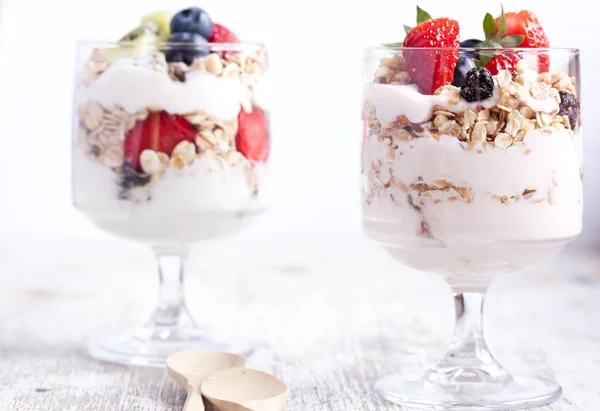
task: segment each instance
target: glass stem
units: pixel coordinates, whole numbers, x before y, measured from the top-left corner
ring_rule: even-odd
[[[456,321],[453,340],[449,350],[443,359],[438,362],[434,369],[438,373],[445,375],[449,382],[455,382],[493,380],[507,376],[506,372],[498,362],[494,359],[487,346],[483,331],[483,312],[485,297],[485,292],[476,292],[454,293],[455,315]]]
[[[147,325],[158,328],[167,329],[172,329],[193,323],[185,304],[184,287],[185,263],[189,254],[189,247],[184,247],[172,248],[154,247],[154,251],[157,259],[159,272],[159,301],[152,317]]]

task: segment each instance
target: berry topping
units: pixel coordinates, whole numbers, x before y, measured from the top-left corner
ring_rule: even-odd
[[[501,70],[508,70],[514,73],[517,64],[521,59],[518,55],[514,54],[502,54],[494,57],[486,63],[485,68],[489,70],[492,75],[496,75]]]
[[[208,47],[203,47],[202,45],[207,43],[206,39],[199,34],[187,32],[176,32],[171,35],[168,42],[175,43],[188,43],[197,44],[200,46],[174,46],[165,51],[165,55],[167,62],[183,62],[188,65],[191,65],[194,60],[199,57],[208,55],[210,51]]]
[[[464,86],[462,88],[460,93],[463,98],[469,102],[480,101],[492,97],[494,88],[494,81],[490,72],[484,68],[473,68],[467,73]]]
[[[183,141],[195,142],[196,130],[184,117],[170,114],[164,111],[160,112],[152,112],[144,121],[138,121],[134,127],[126,134],[124,144],[124,155],[125,161],[138,172],[142,171],[140,164],[140,155],[144,150],[149,149],[162,152],[170,155],[177,144]]]
[[[457,49],[460,45],[459,39],[459,25],[455,20],[444,18],[424,20],[409,31],[403,42],[403,48],[435,48],[435,50],[404,50],[403,53],[409,74],[413,82],[418,85],[421,91],[426,94],[431,94],[441,86],[451,84],[454,74],[454,70],[459,58],[459,53]]]
[[[457,87],[462,87],[464,83],[467,72],[476,67],[475,59],[479,57],[478,53],[473,51],[461,50],[459,59],[454,72],[453,85]],[[461,42],[460,45],[461,48],[473,48],[482,41],[475,39],[470,39]]]
[[[214,43],[235,43],[239,41],[236,35],[228,29],[222,25],[215,23],[213,23],[212,33],[209,39],[209,42]]]
[[[477,47],[478,44],[482,42],[481,40],[477,39],[469,39],[461,42],[460,45],[461,48],[473,48]]]
[[[236,139],[236,144],[237,150],[241,152],[248,160],[261,162],[268,159],[270,149],[268,127],[266,115],[262,109],[256,106],[252,106],[252,112],[247,113],[242,109],[238,116],[239,127]]]
[[[546,48],[550,47],[550,43],[536,15],[532,11],[525,10],[517,13],[513,12],[506,13],[506,35],[521,35],[525,38],[519,46],[525,48]],[[538,57],[538,72],[549,72],[550,62],[548,54],[540,54]],[[499,22],[500,17],[495,21]]]
[[[505,35],[521,35],[525,38],[519,46],[525,48],[545,48],[550,46],[549,41],[536,15],[530,11],[525,10],[517,13],[513,12],[505,13],[506,25]],[[496,19],[496,23],[499,25],[500,17]]]
[[[580,110],[580,106],[578,98],[574,94],[564,91],[559,91],[560,96],[561,100],[559,107],[559,115],[564,115],[568,116],[571,128],[573,130],[577,127],[579,120]]]
[[[179,12],[172,18],[170,26],[172,33],[185,32],[189,32],[198,34],[206,39],[210,37],[212,32],[212,22],[208,14],[200,8],[195,7],[186,9]]]
[[[483,27],[486,40],[475,46],[480,49],[479,53],[479,57],[476,63],[478,67],[486,67],[494,76],[498,71],[503,69],[507,70],[514,71],[517,61],[521,58],[516,55],[508,55],[496,50],[485,50],[488,49],[494,49],[520,47],[525,37],[519,34],[511,34],[506,32],[506,18],[503,7],[499,19],[494,19],[490,13],[487,13],[483,22]]]
[[[145,186],[147,184],[151,181],[151,176],[143,173],[138,172],[131,164],[125,162],[121,168],[121,172],[119,178],[119,186],[121,187],[121,191],[119,195],[120,198],[127,198],[127,191],[137,187]]]

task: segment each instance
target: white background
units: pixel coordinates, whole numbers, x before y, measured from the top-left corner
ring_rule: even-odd
[[[270,244],[286,242],[303,244],[352,242],[361,240],[358,190],[362,53],[365,46],[403,39],[403,24],[415,24],[415,3],[399,0],[339,1],[315,0],[291,1],[279,0],[203,0],[196,3],[192,0],[1,0],[0,66],[0,240],[57,238],[79,240],[105,237],[72,208],[70,197],[71,98],[75,42],[78,38],[115,40],[138,24],[140,15],[165,7],[177,9],[196,4],[206,9],[214,19],[234,29],[242,39],[263,41],[269,46],[271,67],[273,148],[272,153],[273,201],[269,213],[237,240]],[[600,59],[595,34],[600,6],[588,0],[562,1],[504,1],[505,9],[515,11],[525,8],[534,9],[544,26],[553,46],[581,47],[586,131],[586,192],[585,233],[577,245],[598,248],[600,237],[595,229],[600,216],[598,145],[594,125],[600,102],[592,97],[600,88]],[[460,21],[463,39],[481,36],[480,24],[486,11],[499,14],[500,3],[479,1],[422,1],[420,5],[434,16],[450,16]]]

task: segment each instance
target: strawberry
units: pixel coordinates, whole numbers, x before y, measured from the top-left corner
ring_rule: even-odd
[[[459,36],[460,32],[458,21],[446,18],[424,20],[409,31],[403,42],[403,48],[433,48],[437,50],[415,50],[405,49],[403,53],[411,80],[420,88],[421,92],[430,95],[440,87],[452,83],[455,68],[460,54],[458,50],[460,46]],[[450,50],[440,50],[446,48]]]
[[[124,156],[125,162],[129,164],[139,172],[143,171],[140,165],[140,155],[144,149],[149,149],[165,153],[170,155],[177,144],[183,141],[187,141],[194,142],[197,131],[184,117],[170,114],[164,111],[159,112],[151,112],[145,120],[136,122],[135,126],[126,134],[124,144]]]
[[[549,41],[539,21],[534,13],[530,11],[525,10],[517,13],[513,12],[509,12],[505,14],[506,20],[506,35],[524,35],[524,40],[519,47],[528,48],[546,48],[550,46]],[[498,17],[495,21],[498,25],[500,17]]]
[[[550,43],[536,15],[532,11],[524,10],[517,13],[511,12],[505,14],[506,20],[506,35],[524,35],[524,40],[520,47],[527,48],[546,48],[550,47]],[[548,54],[540,54],[538,57],[538,71],[545,72],[549,71],[550,62]],[[500,18],[496,18],[497,25]]]
[[[511,54],[502,54],[494,57],[486,63],[485,67],[492,75],[496,75],[501,70],[508,70],[514,72],[516,68],[516,65],[520,59],[519,55]]]
[[[247,113],[242,109],[238,116],[239,129],[236,138],[236,144],[237,150],[241,152],[248,160],[260,162],[268,159],[270,149],[267,119],[265,112],[259,107],[253,105],[251,113]]]
[[[215,43],[235,43],[239,41],[236,35],[228,29],[222,25],[215,23],[214,22],[211,35],[208,42]]]

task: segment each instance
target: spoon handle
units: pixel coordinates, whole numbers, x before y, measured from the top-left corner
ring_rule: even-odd
[[[183,411],[204,411],[205,409],[202,397],[200,393],[197,390],[193,389],[188,392],[187,399],[183,407]]]

